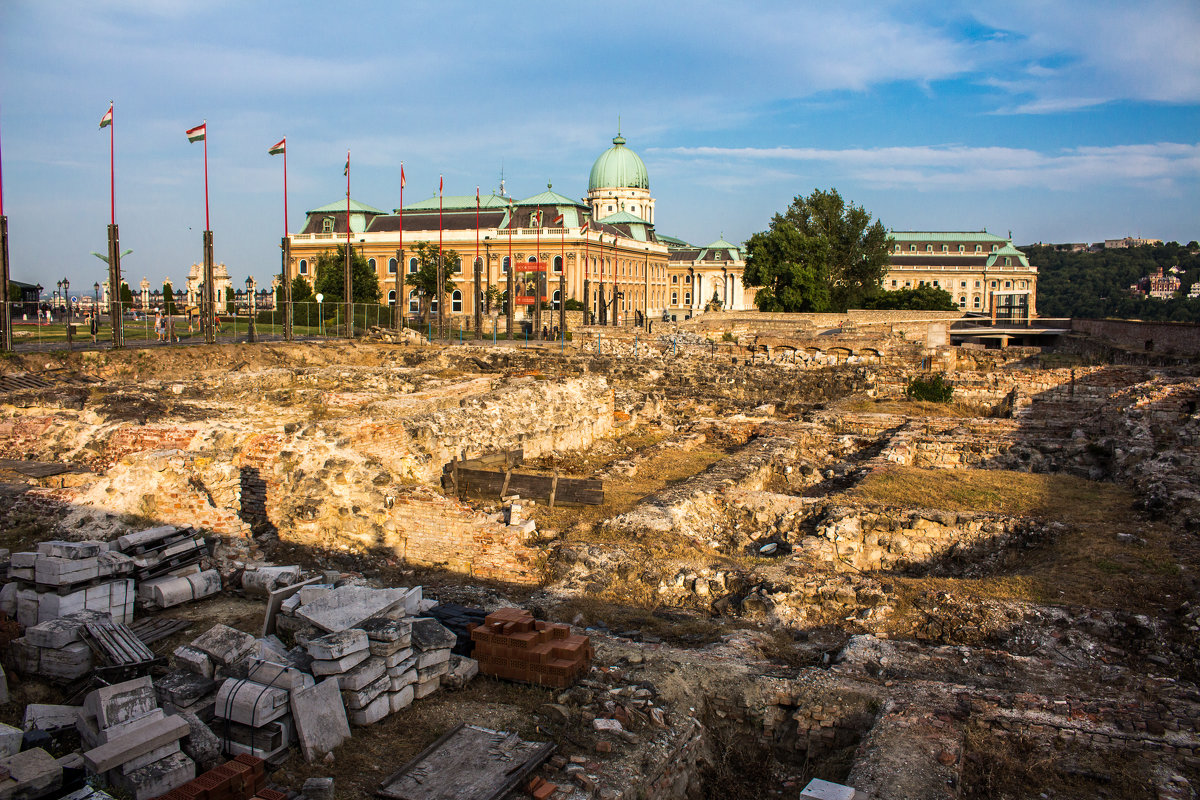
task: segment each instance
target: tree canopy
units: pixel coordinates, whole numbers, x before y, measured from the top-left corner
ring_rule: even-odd
[[[416,289],[421,297],[422,317],[426,318],[431,306],[430,301],[437,293],[437,274],[438,252],[436,247],[427,242],[422,241],[416,243],[414,254],[418,263],[417,272],[408,275],[406,281]],[[455,290],[455,283],[451,276],[459,271],[461,257],[453,250],[444,250],[442,255],[444,259],[444,284],[442,288],[442,298]]]
[[[162,291],[164,312],[169,315],[174,315],[178,313],[174,297],[174,292],[172,284],[168,281],[163,283]]]
[[[747,258],[743,281],[746,286],[759,287],[754,303],[763,311],[841,311],[862,305],[877,294],[888,263],[888,251],[891,240],[884,226],[861,207],[846,202],[834,188],[828,191],[815,190],[807,197],[797,196],[783,213],[774,215],[768,230],[754,234],[747,243]]]
[[[344,273],[345,257],[344,245],[339,245],[335,252],[326,251],[318,256],[316,263],[317,273],[315,291],[322,294],[324,303],[334,303],[345,302],[345,277]],[[377,303],[382,295],[377,276],[360,252],[352,252],[352,275],[353,303]],[[292,300],[296,301],[295,293]]]
[[[876,310],[909,310],[952,311],[959,310],[950,293],[940,288],[927,284],[914,288],[904,288],[896,290],[883,290],[864,303],[864,308]]]
[[[1200,299],[1185,297],[1192,284],[1200,280],[1200,248],[1169,242],[1162,245],[1143,245],[1138,247],[1105,249],[1097,252],[1067,252],[1048,245],[1020,247],[1039,271],[1037,290],[1037,310],[1040,315],[1051,317],[1117,318],[1157,321],[1200,322]],[[1181,269],[1181,291],[1176,297],[1164,300],[1133,295],[1128,288],[1144,277],[1172,267]]]

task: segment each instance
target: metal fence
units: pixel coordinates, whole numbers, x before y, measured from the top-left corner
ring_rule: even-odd
[[[13,351],[88,350],[113,348],[113,321],[106,304],[94,315],[90,308],[41,307],[33,303],[10,303]],[[294,340],[342,339],[366,334],[373,328],[396,328],[395,308],[374,303],[354,304],[348,315],[345,303],[294,302],[292,336]],[[204,334],[198,310],[177,308],[174,315],[128,303],[122,306],[121,329],[124,347],[142,347],[205,344]],[[282,307],[250,313],[244,308],[216,314],[215,341],[220,344],[285,340],[285,313]],[[436,312],[424,317],[407,309],[401,324],[431,341],[474,341],[473,317],[456,313],[444,320],[440,336]],[[481,338],[493,341],[507,340],[505,317],[489,315],[483,317]],[[511,340],[530,342],[543,338],[528,319],[517,318]],[[567,339],[571,336],[555,329],[557,313],[549,328],[559,335],[547,338]],[[347,323],[348,316],[352,321],[352,332]]]

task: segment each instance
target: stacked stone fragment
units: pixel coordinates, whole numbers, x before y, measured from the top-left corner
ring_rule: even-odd
[[[337,680],[350,723],[361,726],[370,725],[384,718],[390,711],[390,684],[383,657],[372,655],[368,634],[361,629],[351,628],[309,640],[307,646],[308,652],[312,657],[311,668],[313,676],[318,679],[333,678]]]
[[[118,552],[110,551],[107,543],[95,541],[78,542],[48,541],[39,543],[37,551],[12,554],[8,574],[15,583],[15,609],[17,621],[26,628],[84,610],[108,613],[115,622],[128,623],[133,620],[134,581],[128,577],[134,570],[134,560]]]
[[[9,646],[9,655],[16,670],[29,675],[38,675],[53,681],[65,682],[75,680],[89,673],[93,666],[92,652],[82,639],[82,630],[88,622],[111,621],[111,616],[105,612],[83,610],[57,619],[48,620],[26,629],[24,636],[12,641]]]
[[[433,618],[423,617],[412,620],[412,643],[416,656],[417,681],[414,692],[417,699],[421,699],[440,689],[442,678],[449,670],[451,651],[458,639],[455,635]]]
[[[201,571],[199,563],[208,552],[203,537],[193,529],[166,525],[128,534],[117,538],[113,544],[113,548],[131,557],[138,582],[138,602],[146,607],[163,609],[215,594],[221,590],[221,578],[216,570]]]
[[[474,643],[473,655],[481,673],[510,680],[538,684],[555,688],[567,688],[589,669],[593,653],[588,637],[571,633],[568,625],[535,620],[529,612],[518,608],[504,608],[489,614],[481,626],[471,626],[471,638]]]
[[[153,684],[149,676],[94,690],[86,696],[76,724],[85,750],[82,756],[85,767],[135,800],[156,798],[189,781],[195,776],[195,763],[180,750],[180,740],[190,733],[188,722],[177,716],[167,716],[158,705]]]
[[[395,713],[410,706],[415,697],[415,685],[417,681],[417,658],[412,647],[412,623],[408,618],[397,620],[379,618],[367,620],[360,626],[369,638],[369,648],[372,658],[382,658],[388,683],[389,713]]]

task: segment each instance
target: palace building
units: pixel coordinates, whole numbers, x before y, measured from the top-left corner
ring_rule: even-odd
[[[450,316],[474,315],[474,264],[481,264],[481,296],[492,286],[504,292],[512,269],[517,312],[535,302],[540,275],[543,301],[555,310],[564,299],[585,302],[594,320],[627,325],[668,315],[689,316],[715,299],[725,309],[751,308],[753,293],[741,287],[744,258],[736,246],[722,240],[701,248],[655,233],[655,205],[645,164],[619,134],[591,167],[586,198],[577,201],[554,191],[549,183],[545,192],[518,200],[501,193],[441,197],[422,200],[389,212],[352,200],[340,200],[307,212],[305,226],[289,238],[290,272],[315,283],[317,257],[347,242],[347,224],[351,243],[377,274],[385,304],[405,302],[411,315],[419,312],[419,299],[411,284],[405,281],[402,298],[397,298],[397,270],[404,269],[404,276],[417,272],[416,243],[427,242],[459,256],[460,271],[452,276],[457,287],[446,299]],[[438,311],[436,298],[429,310]]]
[[[961,310],[990,316],[997,320],[1026,321],[1036,316],[1037,267],[1030,265],[1025,254],[1013,246],[1011,239],[989,233],[985,230],[960,232],[913,231],[891,231],[894,242],[883,284],[884,289],[893,290],[930,285],[947,291]]]

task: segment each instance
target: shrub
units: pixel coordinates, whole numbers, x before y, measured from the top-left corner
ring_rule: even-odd
[[[908,397],[920,401],[947,403],[951,401],[954,387],[944,379],[943,375],[936,374],[931,376],[915,377],[910,380],[905,392]]]

